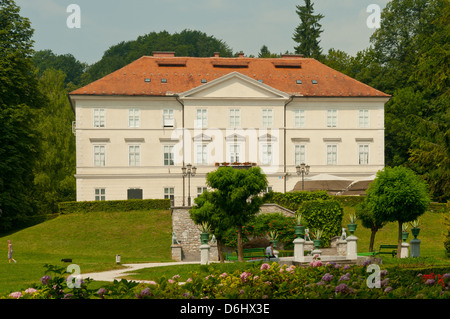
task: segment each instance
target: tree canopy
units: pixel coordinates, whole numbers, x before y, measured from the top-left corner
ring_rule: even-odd
[[[258,213],[260,208],[263,203],[262,197],[258,196],[261,192],[267,188],[268,183],[266,177],[258,166],[247,169],[236,169],[229,167],[220,167],[215,171],[208,173],[206,181],[207,185],[214,190],[207,199],[213,205],[216,212],[222,216],[221,221],[225,226],[236,226],[238,231],[238,260],[243,262],[242,227],[246,223]]]
[[[0,0],[0,159],[0,231],[5,231],[27,221],[35,212],[34,204],[32,200],[33,168],[40,148],[40,142],[36,126],[36,121],[43,95],[39,93],[37,79],[34,74],[34,67],[31,60],[33,43],[32,39],[33,31],[29,20],[20,16],[19,9],[12,0]]]
[[[430,200],[427,184],[411,170],[405,167],[400,166],[392,168],[388,167],[378,172],[375,179],[369,186],[367,193],[366,207],[373,213],[374,220],[380,222],[398,222],[399,228],[399,244],[398,252],[400,252],[402,225],[404,223],[413,221],[423,214],[429,206]]]
[[[140,36],[135,40],[120,43],[109,48],[104,54],[101,60],[95,63],[88,68],[84,76],[84,84],[94,81],[144,56],[152,56],[154,51],[174,51],[177,56],[204,57],[210,57],[214,55],[214,52],[219,52],[221,56],[228,57],[232,57],[232,51],[224,41],[217,39],[202,32],[193,30],[186,29],[178,33],[171,34],[167,31],[153,32]]]

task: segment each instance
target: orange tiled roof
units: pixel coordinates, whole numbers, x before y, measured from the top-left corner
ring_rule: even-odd
[[[390,96],[341,73],[321,63],[314,59],[295,56],[281,58],[229,58],[213,57],[209,58],[175,57],[170,54],[154,54],[154,56],[145,56],[102,78],[70,93],[70,95],[118,95],[141,96],[162,96],[182,93],[228,74],[236,71],[290,95],[324,97],[388,97]]]

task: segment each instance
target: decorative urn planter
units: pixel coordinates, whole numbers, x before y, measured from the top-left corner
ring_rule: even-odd
[[[317,249],[319,248],[321,244],[321,240],[319,239],[314,239],[313,242],[315,248]]]
[[[402,239],[404,243],[407,239],[409,234],[408,232],[407,232],[402,232]]]
[[[419,234],[420,230],[420,228],[411,228],[411,232],[414,237],[415,240]]]
[[[304,234],[305,226],[301,226],[298,225],[294,226],[294,232],[296,236],[296,238],[303,238],[304,236]]]
[[[209,237],[209,233],[202,233],[200,234],[201,244],[204,245],[208,244]]]
[[[351,235],[353,235],[357,227],[357,224],[347,224],[348,229]]]

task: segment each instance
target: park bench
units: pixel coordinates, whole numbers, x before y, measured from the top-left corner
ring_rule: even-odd
[[[394,257],[395,257],[397,253],[397,245],[386,245],[382,244],[379,246],[379,250],[374,252],[373,255],[374,256],[381,254],[393,255],[391,256]]]
[[[265,252],[265,248],[251,248],[247,249],[243,249],[243,254],[244,260],[250,261],[255,260],[260,260],[268,257]],[[236,252],[230,253],[226,253],[226,255],[225,259],[228,260],[237,260],[238,258],[238,254],[236,249]],[[275,258],[270,258],[273,259]]]

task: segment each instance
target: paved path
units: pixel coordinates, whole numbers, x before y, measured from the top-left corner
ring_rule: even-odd
[[[123,264],[126,268],[108,271],[81,274],[83,279],[88,278],[98,281],[114,281],[115,279],[120,280],[120,277],[126,276],[131,274],[133,270],[138,270],[138,269],[155,267],[164,266],[169,266],[185,264],[200,264],[200,261],[196,261],[194,262],[178,262],[156,263],[145,263],[127,264]],[[149,282],[142,280],[133,280],[139,282]]]

